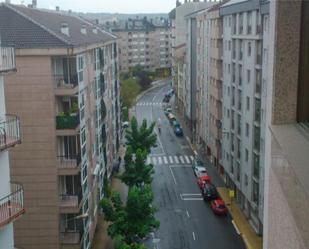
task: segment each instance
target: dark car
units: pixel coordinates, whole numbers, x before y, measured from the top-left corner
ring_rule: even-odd
[[[168,114],[172,112],[172,108],[168,107],[164,109],[164,113],[167,117]]]
[[[174,126],[174,132],[176,136],[183,136],[183,131],[181,127],[180,126],[176,126],[175,128]]]
[[[170,96],[169,95],[165,95],[163,99],[163,102],[168,103],[169,103],[170,99]]]
[[[207,201],[216,200],[218,197],[218,193],[215,186],[212,184],[208,182],[205,182],[205,183],[201,190],[202,194],[204,200]]]

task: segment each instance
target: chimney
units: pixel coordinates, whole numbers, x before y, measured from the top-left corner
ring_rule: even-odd
[[[69,28],[67,23],[66,22],[62,22],[61,25],[61,33],[66,35],[69,36],[70,36],[69,32]]]
[[[32,8],[36,8],[37,6],[37,0],[32,0]]]
[[[86,26],[87,25],[83,24],[81,29],[81,33],[85,35],[87,34],[87,31]]]
[[[94,34],[97,34],[98,32],[97,28],[95,27],[94,26],[93,30],[92,30]]]
[[[56,11],[60,11],[60,10],[59,6],[56,6]]]

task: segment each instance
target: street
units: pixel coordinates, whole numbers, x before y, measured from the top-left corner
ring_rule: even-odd
[[[215,216],[211,209],[209,203],[204,202],[200,193],[191,165],[194,158],[194,154],[185,137],[176,137],[163,111],[164,107],[162,101],[165,93],[171,88],[170,83],[154,89],[148,92],[140,98],[136,104],[135,114],[139,122],[146,118],[149,123],[161,119],[161,132],[159,135],[156,127],[156,132],[158,135],[158,146],[152,150],[147,162],[154,165],[155,172],[152,186],[155,196],[154,205],[160,210],[156,213],[156,217],[161,223],[160,228],[152,234],[146,243],[148,248],[169,249],[203,249],[207,248],[216,249],[240,249],[245,248],[244,244],[241,238],[237,233],[231,221],[230,216]],[[206,165],[207,170],[212,178],[216,178],[216,176],[212,176],[210,166]],[[220,181],[214,181],[216,185],[220,184]]]

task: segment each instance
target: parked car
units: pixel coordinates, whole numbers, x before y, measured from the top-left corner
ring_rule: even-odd
[[[207,201],[215,200],[218,199],[218,193],[215,186],[212,184],[207,182],[207,183],[204,184],[201,191],[202,191],[202,195],[204,200]]]
[[[202,160],[198,157],[196,156],[192,163],[192,166],[193,168],[197,166],[199,167],[203,167],[204,166]]]
[[[202,189],[206,182],[207,183],[211,183],[210,177],[207,175],[203,176],[202,176],[198,178],[197,183],[200,189]]]
[[[226,215],[228,211],[224,202],[222,199],[217,199],[212,201],[211,202],[211,207],[214,213],[218,215]]]
[[[167,107],[167,108],[164,109],[164,113],[166,116],[170,113],[172,112],[172,108]]]
[[[181,127],[179,126],[174,126],[174,129],[173,127],[175,135],[178,136],[183,136],[183,131]]]
[[[193,168],[195,176],[199,178],[199,177],[206,176],[208,175],[206,169],[204,167],[196,166]]]
[[[169,113],[168,116],[169,121],[172,125],[173,121],[175,121],[176,119],[176,118],[172,113]]]
[[[122,123],[122,128],[125,129],[129,127],[129,122],[127,121],[123,122]]]
[[[169,95],[165,95],[163,99],[163,102],[168,103],[170,100],[170,96]]]
[[[175,90],[171,89],[167,92],[166,96],[167,94],[170,98],[174,93],[174,91]]]

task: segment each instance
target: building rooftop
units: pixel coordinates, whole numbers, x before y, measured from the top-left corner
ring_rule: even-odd
[[[100,29],[95,25],[80,18],[69,14],[59,13],[55,11],[49,11],[33,8],[26,7],[22,5],[0,4],[0,33],[3,44],[13,46],[16,48],[39,48],[62,47],[77,47],[85,45],[109,41],[117,37]],[[68,29],[68,33],[60,32],[63,25]],[[82,27],[86,33],[81,32]]]

